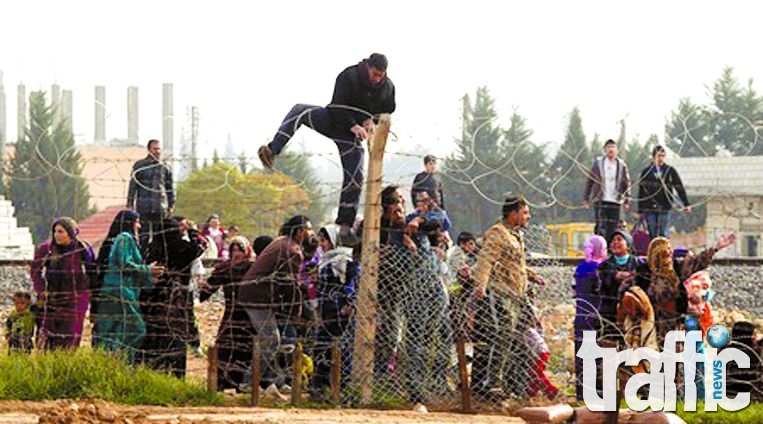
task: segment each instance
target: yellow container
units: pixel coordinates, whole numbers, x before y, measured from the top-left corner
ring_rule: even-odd
[[[563,224],[548,224],[546,227],[550,234],[549,241],[550,245],[549,250],[552,256],[563,257],[584,257],[583,248],[584,241],[593,234],[595,224],[591,223],[574,222]]]

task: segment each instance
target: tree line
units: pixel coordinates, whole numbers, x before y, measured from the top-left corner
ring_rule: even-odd
[[[463,133],[455,139],[456,149],[444,160],[443,175],[446,205],[456,230],[481,232],[497,220],[503,199],[507,193],[524,196],[532,206],[533,221],[547,223],[586,222],[591,220],[591,212],[582,207],[582,194],[588,172],[594,159],[602,154],[603,143],[609,137],[617,140],[621,156],[629,163],[631,179],[637,179],[641,170],[651,162],[651,149],[658,144],[665,145],[682,157],[713,156],[722,148],[737,156],[763,154],[763,97],[754,90],[752,78],[743,84],[738,81],[732,67],[726,67],[718,80],[706,87],[709,100],[705,105],[683,97],[666,121],[662,142],[658,134],[651,134],[643,143],[636,137],[628,138],[625,119],[620,122],[620,133],[616,136],[586,135],[583,130],[583,118],[580,110],[575,106],[569,114],[564,140],[553,156],[548,153],[549,146],[532,142],[533,130],[527,127],[525,119],[516,108],[511,113],[507,128],[500,125],[494,102],[487,87],[479,87],[473,97],[466,95],[463,99]],[[690,231],[704,224],[705,214],[704,205],[700,204],[691,215],[677,215],[675,224],[678,230]]]

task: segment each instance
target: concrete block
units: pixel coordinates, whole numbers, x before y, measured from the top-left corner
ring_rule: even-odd
[[[543,407],[524,407],[515,411],[515,414],[526,421],[534,423],[560,423],[565,422],[572,418],[575,411],[570,405],[564,404],[559,404]]]

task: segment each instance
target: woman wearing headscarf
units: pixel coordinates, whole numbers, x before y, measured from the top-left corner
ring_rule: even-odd
[[[662,346],[664,338],[670,330],[678,329],[687,314],[688,300],[686,289],[682,282],[698,271],[704,270],[711,264],[714,254],[718,251],[733,244],[737,237],[733,234],[722,235],[714,246],[707,249],[695,256],[690,254],[684,258],[678,258],[674,253],[669,239],[662,237],[655,238],[650,243],[647,255],[647,266],[638,272],[637,283],[647,294],[655,310],[656,327],[658,343]]]
[[[637,269],[642,262],[636,255],[631,254],[633,241],[630,233],[625,230],[616,230],[609,239],[610,256],[600,264],[597,271],[600,281],[600,315],[602,322],[602,339],[613,344],[621,341],[621,333],[617,326],[617,310],[618,304],[628,287],[632,286],[635,280]]]
[[[330,225],[320,228],[318,236],[323,254],[318,261],[318,275],[316,283],[316,294],[320,324],[317,332],[314,352],[315,362],[315,375],[311,382],[311,396],[313,401],[323,401],[327,390],[330,386],[330,374],[332,366],[332,344],[338,342],[342,353],[341,364],[341,385],[348,381],[351,362],[350,358],[352,338],[348,331],[351,327],[352,310],[357,285],[360,273],[360,265],[353,255],[353,249],[336,245],[338,230],[337,226]]]
[[[237,296],[238,287],[251,266],[253,262],[253,251],[247,239],[242,236],[236,236],[230,239],[229,247],[230,259],[216,265],[206,284],[201,284],[199,296],[203,303],[222,287],[225,303],[225,307],[215,342],[218,356],[217,387],[220,391],[231,388],[237,389],[245,385],[245,373],[251,363],[252,357],[252,338],[254,334],[254,329],[247,313],[238,301]]]
[[[38,302],[42,305],[41,334],[43,343],[37,345],[47,350],[78,347],[81,339],[83,325],[89,302],[89,280],[95,277],[95,266],[92,246],[77,237],[79,232],[76,221],[68,217],[62,217],[55,220],[51,227],[51,238],[40,245],[36,250],[30,273]]]
[[[178,222],[173,218],[165,218],[162,222],[162,227],[148,246],[146,261],[163,265],[165,269],[153,286],[140,292],[140,307],[146,323],[147,334],[143,342],[144,359],[148,366],[159,370],[172,371],[177,378],[184,378],[186,370],[187,347],[192,344],[197,336],[193,306],[193,292],[190,284],[191,276],[191,268],[195,260],[203,254],[205,247],[199,240],[193,229],[189,229],[188,239],[184,239]]]
[[[164,272],[164,267],[154,264],[144,265],[137,238],[141,227],[138,213],[131,210],[122,210],[117,215],[111,225],[106,241],[112,245],[108,249],[108,259],[97,301],[97,314],[94,327],[94,346],[111,351],[119,351],[124,353],[128,362],[133,364],[137,352],[146,333],[146,327],[140,309],[138,298],[141,289],[152,285],[156,277]],[[99,259],[105,251],[103,247],[99,253]]]
[[[607,259],[607,242],[601,235],[593,235],[586,240],[583,246],[585,257],[578,265],[574,273],[575,282],[574,286],[576,301],[576,314],[574,322],[575,340],[575,352],[579,351],[582,345],[583,331],[595,331],[600,335],[602,330],[601,320],[599,316],[599,311],[601,304],[601,282],[598,277],[597,270],[600,264]],[[583,363],[582,358],[576,357],[575,361],[576,383],[576,395],[579,400],[583,400]]]
[[[202,236],[207,237],[212,241],[215,246],[219,258],[227,258],[227,251],[225,243],[228,236],[226,231],[220,224],[220,217],[216,214],[209,215],[209,217],[203,227]]]

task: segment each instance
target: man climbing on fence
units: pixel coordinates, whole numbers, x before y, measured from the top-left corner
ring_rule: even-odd
[[[353,246],[358,240],[352,229],[357,212],[363,179],[363,159],[364,151],[361,141],[366,140],[375,127],[375,119],[379,114],[395,112],[395,89],[393,83],[387,76],[387,59],[383,54],[375,53],[358,63],[343,70],[337,77],[331,104],[325,107],[297,103],[286,116],[271,142],[259,148],[258,155],[265,168],[272,168],[274,158],[281,152],[300,126],[304,124],[334,141],[338,148],[343,170],[343,180],[338,213],[335,223],[339,225],[338,245]]]

